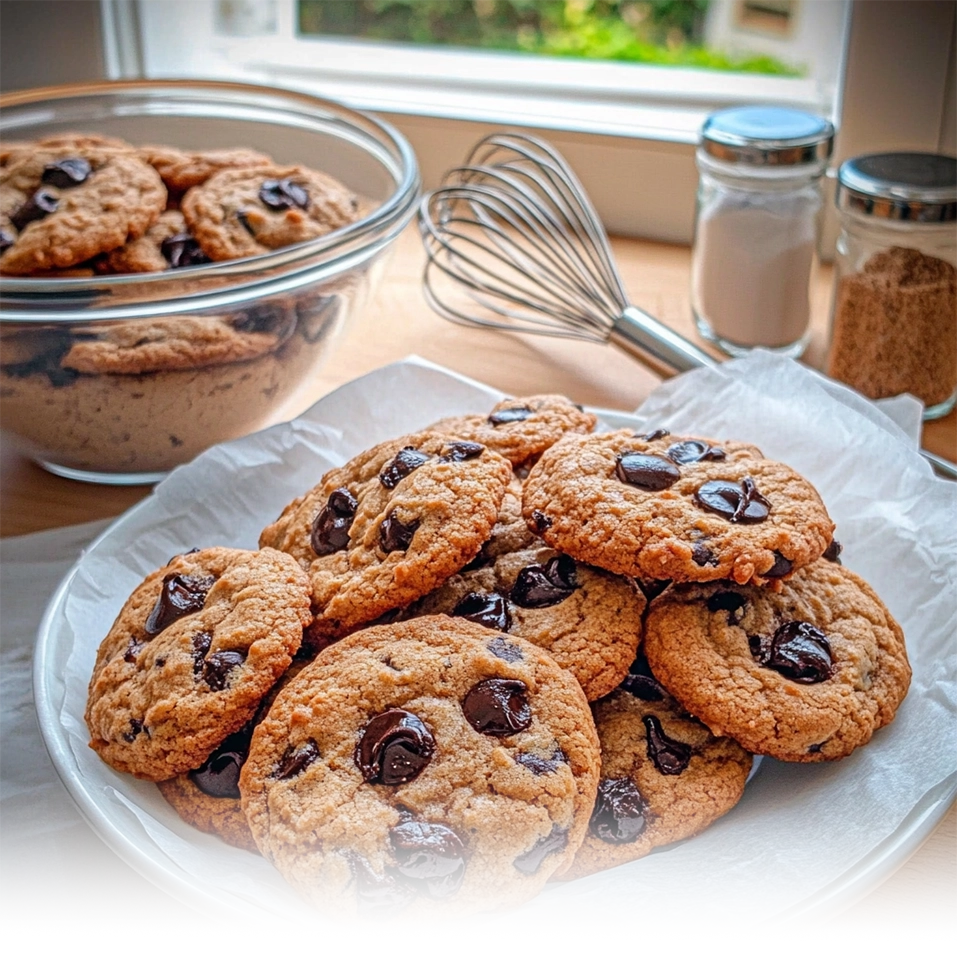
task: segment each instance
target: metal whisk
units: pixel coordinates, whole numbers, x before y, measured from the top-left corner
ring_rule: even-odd
[[[459,323],[513,331],[614,343],[665,375],[716,363],[715,359],[641,309],[629,303],[601,222],[573,171],[554,149],[538,138],[517,134],[493,134],[478,142],[464,165],[448,172],[441,187],[423,197],[418,219],[428,258],[424,279],[425,295],[431,306],[446,318]]]

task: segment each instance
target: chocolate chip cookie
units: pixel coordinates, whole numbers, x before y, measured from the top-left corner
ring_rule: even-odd
[[[182,215],[178,210],[165,210],[142,236],[101,255],[95,262],[96,271],[102,274],[114,274],[156,272],[209,263],[210,259],[203,253],[195,239],[189,233]]]
[[[303,629],[310,621],[308,584],[302,571],[290,557],[270,549],[253,552],[215,547],[180,555],[150,575],[134,590],[99,648],[89,688],[85,718],[91,737],[90,745],[111,767],[156,782],[200,766],[219,744],[251,720],[264,696],[289,666],[302,641]]]
[[[257,726],[240,779],[243,806],[260,850],[306,898],[326,909],[401,908],[402,917],[440,903],[467,908],[517,904],[533,896],[550,876],[568,864],[582,839],[594,799],[599,760],[598,743],[588,706],[576,681],[540,649],[518,638],[496,634],[469,622],[437,616],[363,629],[327,649],[280,693],[265,719]]]
[[[618,690],[591,705],[601,745],[601,778],[586,837],[564,879],[577,878],[645,856],[651,849],[696,835],[736,805],[742,795],[753,757],[729,737],[714,737],[705,726],[688,715],[655,679],[643,658],[637,659],[629,676]]]
[[[423,596],[474,558],[491,532],[512,473],[507,461],[482,445],[424,431],[382,443],[326,474],[315,488],[286,507],[279,519],[261,532],[260,545],[277,548],[292,555],[308,573],[313,591],[313,606],[316,617],[310,633],[317,640],[338,638],[352,629]]]
[[[547,450],[526,479],[523,492],[523,513],[530,528],[552,546],[582,561],[620,574],[653,580],[704,581],[727,579],[758,584],[779,581],[821,556],[831,541],[834,526],[815,488],[787,465],[764,458],[754,445],[672,436],[662,430],[643,435],[621,430],[589,436],[568,435]]]
[[[165,145],[146,145],[139,148],[138,153],[142,158],[157,170],[170,193],[174,196],[179,196],[191,188],[205,182],[215,173],[228,169],[243,169],[247,170],[276,165],[268,155],[246,148],[234,148],[188,151]]]
[[[728,582],[676,586],[652,606],[647,617],[644,647],[654,674],[684,707],[719,735],[730,735],[749,751],[788,761],[813,762],[840,758],[869,741],[875,730],[890,722],[908,689],[911,673],[901,629],[867,583],[838,563],[822,560],[795,573],[777,592]]]

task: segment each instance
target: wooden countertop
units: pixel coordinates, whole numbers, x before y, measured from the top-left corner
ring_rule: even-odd
[[[453,325],[435,315],[425,303],[420,287],[424,256],[417,233],[411,226],[399,241],[376,297],[336,344],[334,357],[316,378],[313,397],[318,398],[343,383],[412,352],[513,395],[560,391],[585,404],[632,411],[660,381],[653,373],[612,347],[575,341],[513,336]],[[89,486],[52,476],[21,456],[7,441],[0,441],[0,536],[10,536],[118,515],[149,493],[149,487]],[[953,896],[957,886],[957,813],[953,806],[925,844],[886,882],[848,912],[848,919],[869,921],[890,911],[900,914],[902,902],[907,902],[907,915],[939,920],[953,911]],[[690,254],[687,247],[616,238],[612,244],[631,301],[697,342],[689,305]],[[804,360],[818,367],[824,356],[832,270],[824,266],[817,277],[812,300],[813,338]],[[924,447],[953,461],[957,458],[957,415],[925,425]]]

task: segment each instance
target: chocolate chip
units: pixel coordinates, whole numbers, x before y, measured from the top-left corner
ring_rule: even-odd
[[[313,521],[310,538],[311,547],[318,556],[329,555],[347,547],[349,543],[349,533],[359,502],[345,487],[334,490],[330,495],[326,504],[319,512]]]
[[[513,755],[514,761],[529,770],[535,775],[539,776],[556,772],[560,766],[567,763],[567,757],[557,746],[550,757],[545,756],[531,752],[518,752]]]
[[[746,477],[739,483],[722,480],[715,480],[704,483],[694,494],[695,499],[703,508],[716,513],[734,523],[751,524],[763,522],[770,513],[770,502],[758,491],[752,478]]]
[[[561,852],[567,847],[568,833],[556,824],[548,835],[540,839],[527,851],[522,854],[513,861],[515,867],[521,872],[528,875],[537,873],[546,857],[550,854]]]
[[[188,772],[189,779],[204,793],[215,798],[239,799],[240,795],[238,783],[240,772],[248,754],[252,727],[248,725],[240,731],[227,737],[206,760],[199,768]]]
[[[462,703],[463,712],[470,725],[478,732],[497,737],[507,736],[525,730],[532,722],[532,713],[527,698],[527,686],[521,680],[493,678],[478,682],[468,693]]]
[[[16,337],[23,347],[33,353],[31,357],[21,362],[4,364],[0,366],[5,374],[18,378],[25,378],[37,373],[46,375],[51,385],[56,388],[64,387],[73,383],[81,375],[75,370],[61,367],[61,362],[78,340],[96,340],[96,335],[71,334],[68,330],[53,328],[41,328],[25,336]]]
[[[16,237],[8,230],[0,228],[0,255],[8,249],[14,244]]]
[[[620,687],[640,700],[649,701],[662,701],[665,696],[664,690],[654,677],[644,655],[638,654],[630,667],[628,675],[622,681]]]
[[[712,446],[702,440],[687,440],[670,446],[665,453],[672,461],[679,465],[683,465],[704,460],[720,461],[726,459],[726,454],[723,449]]]
[[[752,656],[763,666],[771,669],[796,682],[806,684],[821,683],[833,675],[833,663],[829,641],[819,629],[807,622],[801,621],[789,621],[779,627],[771,637],[748,635]]]
[[[728,625],[737,625],[743,617],[747,603],[747,599],[739,593],[727,590],[714,592],[707,600],[706,605],[709,611],[713,612],[724,611],[728,612]]]
[[[671,434],[669,430],[660,428],[645,434],[638,434],[636,433],[634,437],[642,441],[651,442],[667,436]]]
[[[659,491],[669,487],[679,480],[680,472],[673,462],[660,456],[630,451],[617,455],[615,473],[620,481],[634,486],[644,491]]]
[[[130,730],[122,734],[123,739],[130,743],[132,743],[135,739],[143,730],[143,723],[140,719],[131,718],[129,722],[130,726]]]
[[[366,861],[354,855],[349,855],[350,863],[355,879],[358,902],[362,910],[394,910],[410,904],[416,896],[415,888],[404,882],[394,873],[388,870],[382,875],[376,875]]]
[[[515,406],[501,409],[493,412],[489,415],[487,420],[490,425],[497,426],[525,420],[532,415],[532,410],[526,406]]]
[[[808,753],[812,754],[816,754],[821,752],[824,742],[813,744],[808,747]]]
[[[215,583],[215,578],[210,576],[183,575],[172,573],[164,577],[160,594],[145,624],[145,632],[153,638],[174,622],[183,617],[198,612],[203,608],[209,591]]]
[[[538,564],[529,565],[521,569],[511,590],[510,597],[513,603],[524,608],[539,608],[548,607],[559,603],[571,595],[578,587],[575,561],[566,554],[550,558],[544,565]]]
[[[551,518],[541,511],[536,509],[532,513],[532,518],[536,533],[540,535],[545,531],[552,526],[553,522]]]
[[[463,461],[472,459],[480,456],[485,449],[485,446],[478,443],[465,441],[457,441],[446,446],[445,450],[441,458],[446,461]]]
[[[246,659],[246,653],[235,650],[221,650],[209,655],[205,660],[203,668],[203,680],[213,691],[220,691],[225,689],[229,675],[235,669],[243,665]]]
[[[63,189],[71,188],[82,184],[89,176],[91,172],[91,167],[88,161],[81,157],[69,157],[45,166],[41,178],[43,183]]]
[[[233,315],[230,319],[230,323],[236,331],[246,333],[264,333],[269,334],[282,333],[292,330],[293,325],[290,321],[286,310],[274,303],[264,303]]]
[[[465,619],[498,631],[507,632],[511,625],[511,618],[505,598],[497,593],[484,594],[476,592],[470,592],[456,604],[452,611],[453,617],[461,617]]]
[[[663,579],[659,580],[653,579],[641,579],[635,578],[635,583],[644,596],[646,601],[650,602],[664,592],[671,583],[671,579]]]
[[[309,207],[309,195],[307,190],[301,185],[288,178],[278,180],[264,180],[258,192],[259,198],[266,206],[275,211],[280,211],[293,208],[304,210]]]
[[[280,780],[286,780],[300,774],[321,756],[318,745],[312,738],[300,745],[287,747],[273,776]]]
[[[380,544],[384,551],[388,553],[401,550],[407,550],[420,524],[420,520],[414,520],[408,524],[404,524],[393,514],[385,518],[379,527],[379,536]]]
[[[379,475],[379,481],[385,488],[393,489],[400,481],[429,460],[430,456],[417,450],[411,446],[406,446],[396,454],[394,458],[384,466]]]
[[[256,234],[253,226],[248,217],[247,211],[243,210],[237,210],[235,214],[237,219],[245,230],[254,238]]]
[[[774,551],[775,559],[772,567],[763,573],[764,577],[771,579],[781,578],[789,574],[793,568],[793,562],[788,559],[779,552]]]
[[[28,224],[42,219],[57,210],[59,201],[56,195],[48,190],[40,188],[22,205],[9,217],[13,226],[21,233]]]
[[[354,761],[367,783],[395,786],[413,781],[430,762],[435,750],[435,741],[430,731],[418,716],[402,709],[390,709],[373,717],[366,726],[355,748]]]
[[[193,635],[192,642],[193,672],[197,676],[201,674],[203,670],[205,661],[205,657],[211,647],[212,639],[211,633],[203,631]]]
[[[129,641],[125,653],[122,659],[128,663],[135,664],[139,653],[145,646],[146,642],[131,637]]]
[[[708,565],[717,566],[719,561],[711,549],[697,541],[692,547],[692,560],[700,567]]]
[[[160,246],[160,252],[173,269],[211,263],[210,258],[205,254],[197,241],[189,233],[182,232],[163,240]]]
[[[646,803],[634,782],[630,777],[611,779],[604,779],[599,782],[598,792],[594,809],[588,827],[595,836],[606,843],[617,844],[629,843],[635,841],[645,829],[648,811]]]
[[[466,854],[463,842],[453,830],[445,825],[412,820],[400,823],[390,830],[390,840],[396,863],[396,871],[421,892],[434,899],[445,899],[455,893],[461,885],[465,872]]]
[[[842,563],[840,558],[843,548],[841,544],[835,539],[832,540],[823,554],[823,558],[828,561],[841,565]]]
[[[514,662],[523,660],[523,655],[519,647],[513,643],[508,641],[501,637],[496,637],[487,643],[486,647],[492,654],[501,659],[510,662]]]
[[[655,715],[645,715],[642,720],[646,728],[647,746],[647,754],[661,774],[668,775],[678,775],[688,766],[692,753],[692,749],[689,745],[671,738],[664,733],[660,720]]]

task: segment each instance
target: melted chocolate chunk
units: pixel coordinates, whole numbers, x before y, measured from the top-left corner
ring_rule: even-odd
[[[441,824],[411,820],[400,823],[390,830],[390,840],[396,861],[396,871],[408,882],[422,893],[434,899],[445,899],[455,893],[461,885],[465,872],[466,856],[464,844],[452,829]]]
[[[660,456],[630,451],[617,455],[615,472],[618,479],[622,482],[636,487],[644,491],[659,491],[669,487],[679,480],[680,472],[673,462]]]
[[[210,259],[203,251],[199,244],[190,234],[183,232],[167,238],[163,240],[160,246],[160,252],[173,269],[211,263]]]
[[[406,446],[396,454],[394,458],[384,466],[379,475],[379,481],[385,488],[393,489],[400,481],[429,460],[430,456],[417,450],[411,446]]]
[[[518,406],[501,409],[490,414],[487,420],[490,425],[495,426],[503,425],[515,422],[524,421],[532,415],[532,410],[526,406]]]
[[[732,523],[753,524],[762,522],[767,519],[770,513],[770,503],[757,489],[752,478],[746,477],[739,483],[722,480],[715,480],[704,483],[693,495],[699,506],[722,516]]]
[[[698,567],[703,567],[707,565],[717,566],[719,561],[711,549],[697,541],[692,547],[692,559]]]
[[[380,525],[379,534],[380,545],[386,553],[402,550],[407,550],[420,524],[420,520],[414,520],[408,524],[403,524],[394,514],[386,517]]]
[[[246,659],[246,653],[238,650],[222,650],[213,653],[205,659],[203,667],[203,680],[213,691],[220,691],[225,689],[230,674],[234,669],[243,665]]]
[[[62,189],[68,189],[79,185],[86,181],[91,172],[91,167],[88,161],[81,157],[68,157],[45,166],[41,179],[43,183]]]
[[[535,532],[540,535],[546,530],[552,526],[553,522],[551,518],[541,511],[537,510],[533,510],[532,517]]]
[[[252,728],[250,724],[240,731],[226,738],[199,768],[188,772],[189,779],[204,793],[215,798],[240,799],[240,794],[238,785],[240,772],[248,754]]]
[[[661,774],[668,775],[679,775],[688,765],[693,752],[691,746],[671,738],[664,733],[661,723],[655,715],[645,715],[642,720],[646,728],[647,746],[647,754]]]
[[[775,559],[772,567],[763,573],[766,578],[774,579],[781,578],[789,574],[793,568],[793,562],[788,559],[779,552],[774,551]]]
[[[507,632],[511,626],[511,619],[506,600],[502,595],[495,593],[484,594],[476,592],[470,592],[456,604],[452,611],[452,616],[459,617],[502,632]]]
[[[629,673],[623,680],[620,687],[640,700],[649,701],[662,701],[665,696],[664,690],[654,677],[647,661],[643,654],[638,654],[629,669]]]
[[[413,781],[430,762],[435,750],[435,741],[430,731],[418,716],[401,709],[389,709],[371,719],[364,729],[355,749],[353,760],[367,783],[395,786]]]
[[[205,661],[205,657],[211,647],[212,639],[211,633],[203,631],[193,635],[192,642],[193,672],[197,676],[201,674],[203,670]]]
[[[415,888],[404,882],[393,872],[388,870],[381,876],[375,874],[366,861],[350,854],[350,863],[355,879],[358,902],[361,909],[374,911],[387,910],[396,910],[411,903],[417,894]]]
[[[669,430],[660,428],[645,434],[638,434],[636,433],[634,437],[642,441],[651,442],[667,436],[671,434]]]
[[[464,440],[451,443],[447,446],[444,453],[441,458],[446,461],[465,461],[480,456],[486,447],[478,443],[465,441]]]
[[[525,730],[531,724],[532,714],[527,698],[527,686],[521,680],[493,678],[478,682],[468,693],[462,703],[463,712],[470,725],[477,731],[490,736],[503,737]]]
[[[69,352],[75,341],[96,339],[96,335],[76,335],[62,329],[51,328],[38,330],[24,337],[16,336],[32,353],[32,357],[22,362],[3,364],[1,368],[6,374],[16,378],[25,378],[34,374],[45,374],[51,385],[56,388],[64,387],[73,383],[80,375],[76,370],[61,367],[61,361]]]
[[[560,748],[556,747],[551,757],[547,757],[531,752],[518,752],[513,755],[514,761],[532,772],[536,777],[556,772],[560,766],[567,763],[567,758]]]
[[[280,780],[286,780],[300,774],[313,763],[321,757],[317,743],[312,738],[297,747],[290,746],[285,751],[273,776]]]
[[[259,198],[266,206],[275,211],[280,211],[295,208],[303,210],[307,209],[309,205],[309,195],[307,190],[301,185],[288,178],[280,180],[264,180],[258,192]]]
[[[710,612],[726,611],[728,615],[728,625],[737,625],[743,617],[747,604],[747,599],[739,593],[732,591],[717,591],[707,598],[706,606]]]
[[[723,449],[712,446],[702,440],[687,440],[670,446],[665,453],[672,461],[679,465],[683,465],[704,460],[720,461],[726,459],[726,454]]]
[[[510,662],[514,662],[523,660],[523,655],[519,647],[513,643],[508,641],[501,637],[496,637],[487,643],[486,647],[492,654],[501,659]]]
[[[588,828],[600,840],[613,844],[631,843],[638,838],[646,827],[647,805],[634,782],[630,777],[613,779],[604,779],[600,781],[595,805]]]
[[[843,547],[836,539],[832,539],[832,540],[823,554],[824,559],[839,565],[843,564],[840,558]]]
[[[22,205],[9,216],[12,225],[21,233],[25,227],[31,223],[42,219],[58,209],[58,197],[48,190],[40,188]]]
[[[135,739],[143,730],[143,723],[140,719],[130,718],[130,731],[122,733],[122,738],[131,744]]]
[[[215,583],[215,578],[211,576],[182,575],[171,573],[164,577],[161,592],[144,626],[147,634],[153,638],[174,622],[183,617],[198,612],[203,608],[209,591]]]
[[[525,608],[539,608],[548,607],[559,603],[571,595],[578,587],[575,561],[565,554],[549,559],[544,565],[538,564],[529,565],[520,570],[509,596],[516,605]]]
[[[821,683],[833,675],[833,663],[830,645],[827,638],[819,629],[805,621],[789,621],[779,627],[771,637],[748,635],[749,645],[752,655],[758,663],[775,671],[796,682],[806,684]]]
[[[329,555],[347,547],[349,543],[349,533],[358,505],[358,500],[344,487],[335,490],[331,493],[326,505],[321,509],[314,519],[311,530],[310,541],[313,551],[319,556]]]
[[[0,228],[0,255],[8,249],[14,244],[16,237],[8,230]]]
[[[139,653],[145,646],[146,642],[131,637],[122,659],[128,663],[135,664]]]
[[[551,832],[539,840],[528,850],[514,860],[514,865],[520,872],[530,875],[537,873],[546,857],[550,854],[561,852],[567,847],[568,833],[557,825],[553,825]]]

